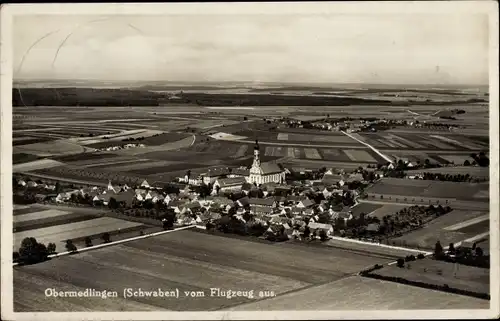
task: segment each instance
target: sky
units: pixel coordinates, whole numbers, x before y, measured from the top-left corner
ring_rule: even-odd
[[[488,16],[478,14],[450,14],[280,15],[211,15],[103,16],[63,15],[15,16],[13,23],[14,55],[14,79],[83,79],[119,81],[229,81],[400,84],[488,84]]]

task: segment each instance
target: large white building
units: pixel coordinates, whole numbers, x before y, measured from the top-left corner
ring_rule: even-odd
[[[285,182],[285,171],[278,166],[277,164],[268,162],[266,163],[261,163],[260,158],[260,152],[258,142],[257,140],[254,149],[254,158],[253,162],[248,178],[249,183],[258,185],[272,182],[281,184]]]

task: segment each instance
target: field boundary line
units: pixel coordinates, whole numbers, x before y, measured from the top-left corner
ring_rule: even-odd
[[[433,253],[424,250],[420,250],[409,248],[394,246],[384,244],[367,242],[363,241],[345,238],[332,236],[330,237],[333,241],[334,240],[349,242],[359,244],[374,246],[391,249],[403,251],[415,252],[418,253],[426,254],[428,255]]]
[[[88,247],[81,248],[74,252],[67,251],[49,255],[48,257],[51,258],[69,255],[77,254],[83,252],[94,250],[106,247],[125,243],[133,241],[152,237],[187,229],[195,227],[194,225],[190,225],[170,230],[162,231],[144,235],[139,236],[121,240],[95,245]],[[19,263],[13,263],[13,267],[19,265]]]

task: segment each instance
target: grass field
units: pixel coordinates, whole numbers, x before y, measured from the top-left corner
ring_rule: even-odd
[[[51,260],[40,264],[15,268],[14,273],[14,311],[31,311],[66,310],[69,305],[74,312],[91,309],[95,311],[136,310],[174,310],[178,311],[207,310],[217,310],[252,301],[244,298],[229,299],[218,297],[211,297],[209,289],[213,287],[238,290],[273,291],[278,295],[313,285],[326,283],[343,278],[357,271],[373,264],[387,262],[387,260],[328,247],[308,247],[291,244],[279,244],[277,248],[272,244],[223,237],[189,231],[180,231],[159,236],[135,241],[124,244]],[[182,297],[173,300],[162,298],[130,298],[125,305],[121,299],[94,300],[91,305],[80,298],[61,298],[53,303],[45,297],[44,290],[49,287],[74,290],[88,288],[114,290],[121,294],[124,288],[141,288],[145,290],[161,289],[169,290],[178,288],[182,294],[184,290],[199,291],[206,293],[204,297],[190,298]],[[62,301],[68,305],[61,305]]]
[[[488,301],[459,295],[424,289],[411,286],[356,276],[352,276],[338,281],[305,289],[274,298],[238,306],[230,310],[250,311],[261,310],[308,310],[313,311],[342,310],[393,310],[444,309],[486,309],[490,307]]]

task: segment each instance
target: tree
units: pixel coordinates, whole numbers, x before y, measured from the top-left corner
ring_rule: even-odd
[[[453,254],[452,255],[456,253],[456,250],[453,243],[450,243],[448,249],[449,254]]]
[[[56,182],[55,187],[55,193],[60,193],[62,188],[61,187],[60,183],[58,182]]]
[[[322,228],[319,232],[319,236],[321,240],[322,241],[326,241],[327,239],[327,235],[326,233]]]
[[[45,245],[41,243],[38,243],[36,239],[32,237],[24,238],[19,249],[19,260],[25,263],[35,263],[43,261],[47,259],[49,253]]]
[[[439,240],[438,240],[435,245],[434,252],[434,257],[440,259],[443,255],[444,254],[442,245],[441,245]]]
[[[76,252],[77,250],[76,246],[73,244],[72,240],[67,240],[65,246],[68,252]]]
[[[398,258],[397,261],[397,265],[399,268],[403,268],[405,263],[405,260],[402,258]]]
[[[87,236],[85,239],[85,243],[86,247],[89,247],[93,245],[92,242],[91,238]]]
[[[479,247],[476,247],[475,250],[475,255],[478,257],[482,257],[484,253],[483,254],[483,250]]]
[[[116,209],[120,206],[119,205],[115,198],[113,197],[112,197],[109,199],[108,206],[111,209]]]
[[[49,243],[47,246],[47,251],[50,253],[48,254],[52,254],[56,252],[56,247],[55,243]]]
[[[463,165],[466,166],[470,166],[471,164],[469,160],[465,160]]]
[[[305,238],[309,237],[311,233],[310,229],[307,225],[304,230],[303,234]]]
[[[104,232],[106,233],[103,233],[101,237],[103,241],[103,243],[107,243],[111,242],[110,234],[108,232]]]

